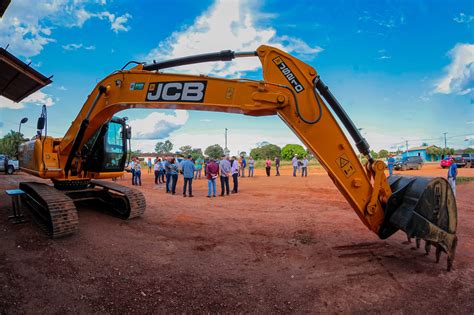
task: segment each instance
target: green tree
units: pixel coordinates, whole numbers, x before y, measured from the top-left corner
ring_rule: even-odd
[[[294,157],[295,153],[298,157],[302,158],[302,157],[306,156],[307,152],[306,151],[301,145],[297,144],[287,144],[282,148],[281,153],[281,158],[285,160],[290,160]]]
[[[209,146],[205,149],[204,153],[211,158],[217,159],[223,156],[224,155],[224,151],[222,147],[218,144],[217,144]]]
[[[378,159],[379,157],[378,153],[373,150],[371,150],[371,153],[370,151],[372,157],[375,159]]]
[[[463,153],[474,153],[474,148],[468,148],[464,150],[463,149]]]
[[[132,157],[137,157],[142,154],[141,150],[132,150],[131,152],[127,152],[127,161],[130,161]]]
[[[155,146],[155,152],[159,154],[164,154],[169,153],[172,151],[173,147],[174,146],[172,142],[168,140],[164,141],[166,142],[157,142]]]
[[[383,159],[388,157],[389,153],[387,150],[383,149],[381,149],[378,153],[378,158]]]
[[[279,146],[272,144],[266,143],[259,147],[252,149],[250,153],[250,156],[257,160],[262,160],[268,158],[266,157],[273,159],[276,157],[280,157],[281,149]]]
[[[420,145],[423,146],[429,146],[429,144],[425,142],[424,142]]]
[[[439,148],[435,146],[434,146],[427,148],[427,150],[426,151],[428,155],[438,156],[439,155],[443,154],[443,149]]]
[[[28,140],[29,139],[24,138],[22,134],[12,130],[1,139],[0,140],[0,152],[5,154],[11,158],[17,158],[18,156],[18,146],[22,143]]]
[[[197,160],[199,158],[203,158],[204,156],[201,148],[193,148],[189,154],[191,155],[194,160]]]
[[[447,155],[453,155],[455,150],[452,148],[446,147],[448,148],[443,148],[442,150],[442,154]]]
[[[188,157],[186,156],[190,155],[193,149],[190,145],[184,145],[186,146],[181,146],[179,149],[179,150],[183,156]]]

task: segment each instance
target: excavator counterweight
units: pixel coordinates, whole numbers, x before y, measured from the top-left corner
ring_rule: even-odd
[[[137,63],[135,67],[114,72],[100,81],[91,93],[63,138],[53,138],[42,134],[20,147],[20,159],[23,170],[38,177],[53,179],[54,188],[22,183],[32,204],[39,205],[41,216],[54,236],[63,236],[65,232],[56,233],[55,226],[64,226],[67,220],[67,231],[74,233],[77,220],[72,213],[62,216],[63,221],[56,216],[50,203],[39,191],[59,189],[67,205],[82,202],[101,202],[114,215],[126,219],[142,215],[145,209],[145,200],[142,194],[134,189],[99,180],[121,176],[124,170],[130,131],[123,119],[113,117],[117,112],[131,108],[202,110],[242,114],[255,116],[278,115],[317,158],[332,180],[366,227],[383,239],[402,229],[408,237],[426,241],[425,248],[436,247],[437,261],[441,252],[448,253],[448,270],[452,267],[457,241],[456,233],[457,213],[455,198],[448,183],[442,178],[405,177],[397,176],[385,177],[385,165],[371,157],[369,145],[313,67],[274,47],[261,46],[254,52],[236,52],[228,51],[187,57],[150,64]],[[164,69],[201,62],[226,61],[244,57],[258,57],[262,65],[263,80],[230,79],[160,72]],[[362,164],[335,116],[339,119],[353,140],[358,151],[367,158],[367,165]]]

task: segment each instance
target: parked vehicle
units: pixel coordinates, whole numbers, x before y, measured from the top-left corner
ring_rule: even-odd
[[[8,174],[10,175],[13,174],[15,170],[16,171],[19,170],[19,162],[16,160],[8,159],[7,175]],[[5,156],[4,154],[0,154],[0,173],[4,173],[5,171]]]
[[[442,160],[441,159],[440,166],[443,168],[447,168],[451,166],[453,161],[454,160],[450,157],[447,157]]]
[[[422,158],[418,156],[411,156],[409,157],[405,157],[403,158],[399,161],[395,162],[394,167],[395,170],[399,170],[416,169],[418,170],[422,168],[423,162]]]
[[[466,167],[474,167],[474,153],[465,153],[461,155],[466,163]]]
[[[462,156],[458,155],[459,156],[453,156],[452,159],[453,157],[453,162],[459,167],[465,167],[467,163],[466,162]]]

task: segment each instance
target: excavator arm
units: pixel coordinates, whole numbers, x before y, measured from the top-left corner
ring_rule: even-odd
[[[129,70],[116,71],[97,84],[64,137],[51,142],[51,154],[57,156],[56,161],[48,168],[45,163],[29,167],[31,173],[44,178],[52,178],[55,182],[86,181],[96,178],[116,177],[117,173],[109,173],[88,171],[81,153],[86,144],[118,111],[133,108],[201,110],[242,114],[254,116],[278,115],[299,138],[314,154],[364,224],[381,238],[386,238],[401,228],[411,237],[422,238],[436,245],[438,249],[448,253],[448,261],[453,261],[456,244],[456,209],[452,193],[446,181],[441,179],[397,178],[393,176],[388,181],[384,173],[384,162],[372,160],[368,144],[313,67],[278,49],[268,46],[260,46],[255,53],[235,53],[230,51],[194,56],[146,65],[140,64]],[[262,64],[263,80],[226,79],[203,76],[163,73],[162,69],[201,62],[214,61],[226,61],[241,57],[258,57]],[[333,114],[337,116],[353,140],[359,152],[367,157],[368,162],[365,166],[361,164],[355,151]],[[412,194],[410,201],[405,196]]]

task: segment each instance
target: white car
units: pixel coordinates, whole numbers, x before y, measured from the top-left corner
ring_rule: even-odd
[[[16,160],[8,159],[7,173],[8,175],[12,175],[14,172],[15,171],[19,170],[19,162]],[[4,173],[5,171],[5,156],[4,154],[0,154],[0,173]]]

